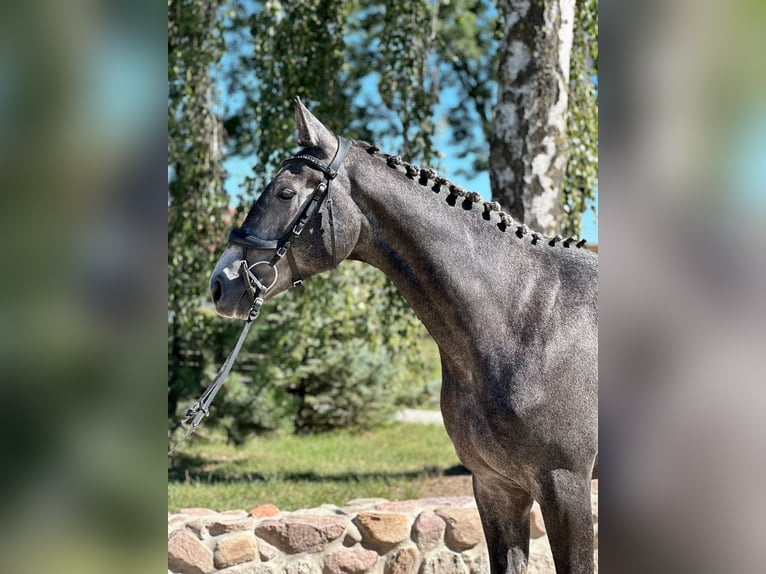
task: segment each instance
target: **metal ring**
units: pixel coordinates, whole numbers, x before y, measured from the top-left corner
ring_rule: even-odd
[[[278,269],[270,264],[270,261],[264,260],[260,260],[248,266],[248,270],[250,271],[255,267],[260,264],[264,264],[270,267],[274,272],[274,280],[268,285],[263,282],[260,278],[256,278],[261,284],[265,292],[275,285],[278,279]],[[255,276],[254,272],[252,276]]]

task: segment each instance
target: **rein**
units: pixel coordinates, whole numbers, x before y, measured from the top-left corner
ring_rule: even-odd
[[[172,454],[197,428],[209,413],[209,408],[216,395],[225,382],[254,320],[258,318],[267,291],[276,284],[278,277],[277,262],[286,256],[292,275],[292,287],[301,287],[302,281],[294,257],[290,249],[293,240],[298,237],[309,220],[319,209],[324,201],[327,205],[331,239],[332,267],[337,267],[336,244],[332,206],[331,183],[337,176],[339,168],[352,144],[350,140],[337,135],[338,145],[334,158],[328,166],[316,157],[302,154],[288,158],[282,162],[283,167],[286,163],[300,162],[323,173],[324,178],[315,188],[288,232],[280,239],[268,240],[249,234],[241,228],[232,228],[228,238],[229,244],[241,245],[244,249],[244,258],[240,263],[242,277],[252,302],[245,324],[237,342],[218,372],[214,380],[195,403],[187,410],[183,419],[175,428],[186,425],[186,431],[182,438],[169,450],[168,455]],[[247,259],[247,248],[263,250],[275,250],[271,261],[261,260],[248,266]],[[267,265],[274,273],[274,279],[267,285],[251,270],[260,265]]]

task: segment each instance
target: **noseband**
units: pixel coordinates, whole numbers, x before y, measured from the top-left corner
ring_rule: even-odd
[[[261,296],[277,281],[276,266],[279,260],[286,256],[292,275],[292,286],[297,287],[303,283],[290,247],[294,239],[300,235],[308,221],[315,215],[323,203],[327,204],[328,221],[330,228],[332,259],[333,268],[337,266],[336,244],[332,206],[331,183],[337,176],[338,170],[353,142],[341,136],[337,136],[338,146],[335,155],[329,165],[325,165],[322,161],[311,155],[297,155],[284,160],[282,166],[296,162],[300,162],[323,173],[323,179],[314,189],[311,195],[301,209],[288,232],[278,239],[270,240],[260,238],[247,232],[241,228],[232,228],[227,241],[231,244],[244,246],[244,260],[241,264],[241,274],[253,301],[250,316],[254,318],[257,314],[263,301]],[[247,264],[247,248],[262,250],[273,250],[274,254],[270,261],[259,261],[252,265]],[[274,272],[274,280],[266,286],[251,270],[259,264],[268,265]]]

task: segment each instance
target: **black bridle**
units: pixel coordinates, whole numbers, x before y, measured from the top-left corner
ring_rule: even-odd
[[[202,421],[209,413],[209,407],[217,393],[223,385],[232,367],[238,353],[254,320],[258,317],[266,293],[276,282],[278,277],[277,262],[286,256],[292,273],[292,285],[296,287],[301,285],[302,281],[290,248],[294,239],[299,237],[308,221],[317,213],[323,203],[327,204],[328,221],[330,228],[332,259],[332,268],[338,266],[332,204],[331,183],[337,176],[339,168],[352,144],[350,140],[337,135],[338,147],[330,164],[326,165],[316,157],[303,154],[290,157],[282,162],[282,166],[294,162],[300,162],[323,173],[324,178],[315,188],[310,197],[304,204],[289,230],[279,239],[267,240],[248,233],[241,228],[232,228],[228,238],[229,244],[241,245],[244,249],[243,260],[240,264],[242,277],[252,302],[245,325],[235,346],[217,374],[213,382],[204,392],[194,405],[188,409],[182,422],[173,429],[186,424],[189,425],[184,436],[169,450],[169,455],[193,433]],[[262,260],[249,265],[247,261],[247,248],[262,250],[273,250],[274,254],[270,261]],[[251,270],[258,265],[267,265],[274,273],[274,279],[267,285]]]
[[[337,266],[336,242],[334,225],[332,189],[331,183],[337,176],[339,168],[352,144],[350,140],[337,135],[338,145],[335,155],[328,166],[314,156],[302,154],[291,157],[282,162],[282,166],[292,163],[299,162],[323,173],[323,179],[314,189],[310,197],[304,204],[289,230],[279,239],[263,239],[247,232],[241,228],[232,228],[228,238],[228,243],[244,247],[244,258],[241,264],[243,278],[253,303],[250,314],[256,316],[262,302],[260,295],[266,291],[276,282],[277,276],[276,266],[280,259],[286,257],[292,274],[292,286],[297,287],[303,283],[293,255],[290,249],[293,241],[300,235],[308,221],[317,213],[323,203],[327,204],[327,213],[330,229],[332,260],[332,268]],[[270,261],[259,261],[251,265],[247,263],[247,248],[262,250],[273,250],[274,254]],[[274,272],[274,279],[266,286],[251,270],[259,264],[268,265]]]

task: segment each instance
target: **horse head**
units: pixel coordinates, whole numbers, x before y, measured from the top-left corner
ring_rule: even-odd
[[[210,279],[210,290],[217,312],[223,316],[245,319],[256,297],[268,299],[300,283],[303,279],[331,269],[351,253],[359,237],[363,217],[351,197],[348,173],[353,160],[349,151],[352,142],[334,134],[296,98],[295,117],[298,134],[297,142],[303,149],[296,155],[285,160],[280,170],[254,202],[241,227],[231,230],[228,245],[218,261]]]

